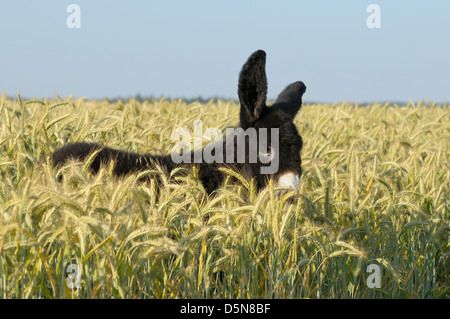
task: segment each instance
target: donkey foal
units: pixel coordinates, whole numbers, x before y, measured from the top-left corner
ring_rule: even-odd
[[[272,106],[268,107],[266,103],[267,93],[267,81],[265,68],[266,60],[266,52],[259,50],[251,55],[243,66],[239,76],[238,89],[238,94],[240,102],[240,125],[242,137],[236,133],[231,141],[227,138],[222,147],[214,149],[223,152],[221,158],[234,159],[225,163],[197,160],[196,151],[192,151],[189,156],[191,160],[184,162],[174,161],[175,154],[160,156],[149,154],[138,154],[114,149],[97,144],[80,142],[66,145],[52,153],[52,162],[55,167],[59,167],[71,159],[82,161],[89,157],[93,152],[98,151],[90,166],[92,172],[97,173],[102,163],[106,163],[112,160],[115,162],[113,174],[120,176],[159,166],[165,169],[169,172],[177,167],[185,165],[191,167],[196,166],[198,170],[200,179],[206,191],[210,194],[219,187],[225,179],[225,174],[218,169],[225,166],[240,171],[246,178],[255,179],[258,189],[262,189],[272,177],[277,185],[297,191],[300,187],[301,165],[300,153],[302,146],[302,140],[293,122],[294,118],[302,105],[302,97],[307,88],[300,80],[289,85],[281,92]],[[279,133],[274,137],[269,134],[263,135],[259,133],[265,129],[269,131],[275,129]],[[271,165],[272,161],[277,161],[276,170],[268,172],[263,170]],[[256,160],[252,160],[251,150],[256,150],[257,154]],[[256,135],[247,134],[248,129],[255,129]],[[263,143],[266,147],[260,148]],[[233,143],[231,149],[229,143]]]

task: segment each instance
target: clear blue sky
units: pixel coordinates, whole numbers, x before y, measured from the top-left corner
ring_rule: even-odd
[[[5,91],[8,96],[20,94],[25,97],[84,96],[95,98],[142,95],[160,97],[213,97],[237,98],[237,79],[241,66],[253,51],[263,48],[267,53],[267,70],[269,85],[269,98],[273,98],[290,82],[303,80],[308,88],[304,100],[326,102],[353,101],[366,102],[419,100],[450,101],[450,0],[413,1],[409,0],[381,0],[255,1],[246,0],[210,1],[163,1],[135,0],[131,1],[69,0],[0,0],[0,94]],[[67,7],[71,2],[81,6],[81,29],[70,29],[66,27]],[[368,29],[366,7],[373,2],[381,7],[381,29]]]

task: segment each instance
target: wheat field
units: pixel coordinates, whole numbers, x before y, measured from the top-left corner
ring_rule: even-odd
[[[113,177],[111,166],[102,168],[98,175],[90,174],[87,163],[70,163],[57,171],[48,164],[49,154],[68,142],[89,141],[135,152],[162,154],[170,152],[175,142],[170,139],[172,131],[179,126],[193,130],[193,121],[201,119],[204,127],[216,127],[222,130],[238,124],[239,105],[233,101],[185,102],[178,100],[139,101],[132,99],[116,101],[62,98],[39,100],[10,99],[4,93],[0,102],[0,298],[450,298],[449,232],[450,228],[450,106],[422,101],[401,106],[389,103],[359,106],[355,103],[320,104],[304,104],[295,121],[303,140],[301,189],[298,193],[290,192],[276,197],[273,184],[257,194],[254,184],[233,171],[227,172],[239,179],[239,184],[227,182],[212,196],[208,198],[194,171],[175,171],[169,179],[159,170],[147,171],[121,178]],[[369,286],[369,265],[377,265],[381,271],[379,288]],[[154,179],[147,183],[137,182],[142,175],[162,176],[163,186],[158,193]],[[68,277],[68,265],[77,265],[77,286],[73,276]],[[62,173],[64,178],[60,183],[56,177]]]

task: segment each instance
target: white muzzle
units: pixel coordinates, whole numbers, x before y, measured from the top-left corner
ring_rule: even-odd
[[[291,172],[283,174],[279,178],[277,184],[278,187],[289,188],[290,190],[297,191],[300,189],[300,179],[299,175]]]

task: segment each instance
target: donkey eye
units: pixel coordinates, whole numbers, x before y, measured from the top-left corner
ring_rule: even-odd
[[[261,162],[264,164],[270,163],[273,159],[275,154],[273,152],[271,147],[270,146],[268,152],[265,152],[259,151],[258,155]]]

